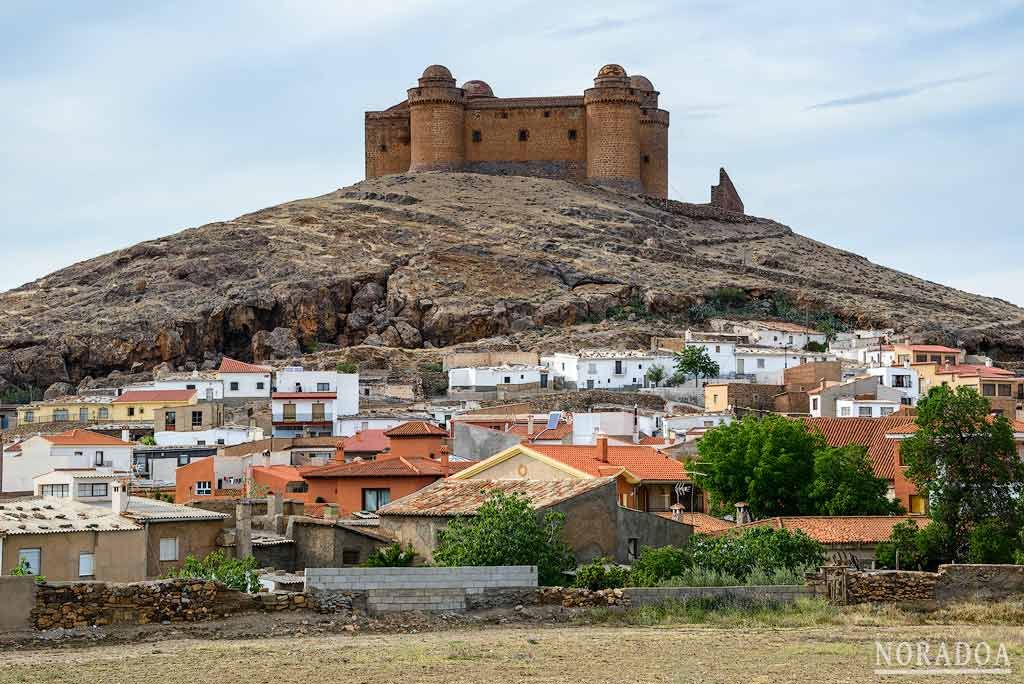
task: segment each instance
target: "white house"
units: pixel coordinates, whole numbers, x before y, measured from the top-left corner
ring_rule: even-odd
[[[127,472],[131,469],[133,444],[116,438],[86,430],[78,429],[58,434],[33,436],[20,443],[20,452],[4,452],[2,464],[2,492],[33,492],[33,478],[54,470],[85,469],[97,467]]]
[[[552,378],[560,381],[564,387],[571,389],[635,389],[654,385],[645,377],[650,368],[660,365],[666,378],[674,373],[675,359],[673,353],[658,351],[629,351],[590,349],[571,353],[559,353],[541,357],[541,364],[550,370]]]
[[[784,384],[784,369],[810,362],[835,360],[831,354],[818,354],[795,349],[788,350],[761,346],[741,346],[736,349],[736,375],[750,375],[755,378],[754,382],[761,384],[772,384],[779,385]]]
[[[640,438],[640,434],[650,436],[662,430],[662,415],[627,411],[599,411],[587,413],[574,413],[572,417],[572,445],[595,445],[597,433],[604,433],[617,440],[630,442]]]
[[[747,334],[753,345],[779,348],[802,349],[810,342],[825,344],[827,339],[826,334],[798,324],[779,321],[748,321],[744,324],[735,326],[737,330]]]
[[[269,367],[251,364],[224,357],[218,370],[217,374],[223,385],[223,397],[228,400],[235,399],[243,400],[248,399],[269,399],[272,391],[272,369]]]
[[[273,436],[278,437],[307,436],[342,436],[341,419],[346,416],[353,416],[359,413],[359,397],[358,374],[345,374],[332,371],[307,371],[300,367],[289,367],[277,373],[274,392],[271,397]]]
[[[118,473],[110,468],[83,468],[72,470],[54,470],[33,478],[32,490],[35,496],[64,498],[85,503],[94,503],[111,500],[112,486],[128,473]]]
[[[711,428],[729,424],[734,420],[730,414],[722,413],[699,413],[667,416],[663,419],[666,432],[671,432],[681,437],[693,428]]]
[[[471,367],[450,368],[448,372],[449,378],[449,394],[454,397],[461,394],[496,393],[500,391],[517,392],[546,389],[549,384],[548,380],[550,371],[547,367],[532,365],[503,365],[501,366]]]
[[[229,446],[264,439],[264,430],[258,427],[232,426],[222,426],[199,431],[159,431],[154,433],[154,439],[157,446],[196,446],[219,445]]]
[[[337,422],[338,426],[338,432],[336,436],[349,437],[366,430],[388,430],[410,420],[422,420],[426,417],[422,415],[378,415],[374,414],[368,415],[354,415],[341,417]]]
[[[901,402],[897,400],[876,398],[872,399],[844,398],[835,401],[836,412],[839,417],[880,417],[889,415],[900,409]]]
[[[703,347],[707,352],[710,359],[719,365],[719,377],[733,377],[736,373],[736,349],[741,336],[716,333],[707,333],[686,330],[686,347]]]
[[[224,399],[224,383],[217,373],[194,371],[190,373],[177,373],[164,375],[153,381],[151,388],[159,390],[196,390],[199,401],[218,401]]]
[[[912,406],[916,405],[920,397],[920,385],[918,371],[908,364],[904,366],[886,366],[867,368],[865,374],[879,378],[880,385],[902,391],[906,397],[903,403]]]

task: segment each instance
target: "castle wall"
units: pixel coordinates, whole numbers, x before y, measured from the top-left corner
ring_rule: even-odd
[[[632,192],[642,192],[640,163],[640,118],[638,104],[603,98],[593,102],[588,95],[586,110],[588,136],[587,143],[587,177],[590,181]]]
[[[463,123],[464,107],[461,103],[445,102],[431,102],[412,106],[410,114],[410,130],[412,143],[409,170],[414,171],[441,170],[461,170],[464,159]]]
[[[411,152],[410,122],[408,112],[404,111],[397,114],[371,112],[367,113],[365,121],[365,172],[367,178],[409,171]]]
[[[641,117],[640,130],[641,180],[646,194],[657,198],[667,198],[668,194],[668,113],[661,110],[643,110]]]

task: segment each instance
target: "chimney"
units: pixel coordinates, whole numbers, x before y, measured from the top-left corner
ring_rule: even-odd
[[[528,436],[532,438],[534,434],[534,415],[531,411],[528,418]]]
[[[685,509],[681,504],[677,503],[670,506],[671,516],[672,520],[676,521],[680,521],[682,518],[682,514]]]
[[[449,453],[447,447],[442,447],[440,456],[441,470],[442,478],[447,478],[449,475],[450,464],[449,463]]]
[[[128,429],[123,429],[121,432],[121,440],[127,442],[131,441],[130,430]]]
[[[596,451],[598,460],[603,463],[608,463],[608,435],[603,431],[598,431],[596,438]]]
[[[751,517],[749,511],[747,502],[737,502],[735,505],[735,524],[738,526],[751,522]]]
[[[117,481],[112,484],[111,495],[111,508],[114,514],[119,515],[123,513],[127,510],[129,502],[129,497],[126,483],[122,481]]]
[[[236,504],[235,520],[236,524],[236,557],[240,559],[246,558],[252,555],[252,523],[251,519],[252,509],[251,501],[242,501]]]
[[[336,448],[335,453],[333,459],[334,462],[341,463],[345,462],[344,450],[342,445],[338,444]]]
[[[991,358],[987,357],[986,357],[984,366],[988,367],[992,367],[993,366],[993,362]]]

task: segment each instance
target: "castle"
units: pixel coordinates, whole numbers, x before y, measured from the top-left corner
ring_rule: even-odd
[[[471,79],[459,87],[446,66],[429,65],[403,102],[385,110],[365,113],[366,178],[398,173],[437,170],[536,176],[593,183],[664,199],[668,193],[668,112],[658,108],[658,92],[644,75],[628,76],[622,66],[611,64],[600,68],[593,86],[580,95],[520,98],[497,98],[486,82]]]

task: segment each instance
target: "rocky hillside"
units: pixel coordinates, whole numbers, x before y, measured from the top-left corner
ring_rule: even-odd
[[[327,346],[439,347],[501,336],[521,344],[574,344],[580,330],[597,329],[603,342],[615,342],[617,329],[642,336],[641,326],[681,325],[719,307],[722,293],[753,306],[782,301],[800,311],[829,312],[850,323],[891,325],[943,340],[955,335],[974,347],[1019,351],[1024,345],[1024,310],[1001,300],[969,294],[888,269],[802,236],[774,221],[726,213],[701,205],[656,202],[571,183],[531,178],[431,173],[377,178],[319,197],[290,202],[222,222],[205,225],[76,264],[0,296],[0,385],[36,386],[158,365],[209,362],[221,353],[248,359],[284,344],[308,353]]]

